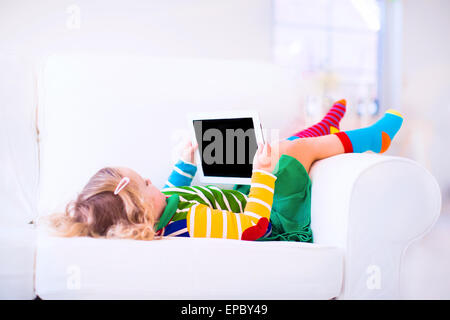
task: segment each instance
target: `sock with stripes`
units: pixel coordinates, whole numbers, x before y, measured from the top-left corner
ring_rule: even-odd
[[[286,140],[294,140],[300,138],[316,137],[335,133],[339,131],[339,123],[343,117],[346,111],[346,100],[342,98],[342,100],[335,102],[332,107],[325,116],[320,122],[310,127],[295,134]]]
[[[392,141],[402,125],[403,119],[402,115],[396,111],[391,109],[386,112],[384,116],[374,124],[368,127],[355,130],[338,132],[336,134],[344,146],[345,153],[361,153],[367,151],[372,151],[378,153],[384,153],[389,147]]]

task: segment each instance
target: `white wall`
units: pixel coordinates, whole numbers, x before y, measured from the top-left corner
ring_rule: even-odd
[[[117,0],[45,0],[37,1],[15,0],[1,0],[0,5],[0,55],[17,56],[10,61],[0,60],[2,73],[0,79],[0,114],[7,124],[2,127],[0,140],[2,167],[0,174],[0,189],[5,191],[4,211],[0,218],[21,223],[30,221],[35,214],[36,202],[36,190],[39,177],[36,118],[36,108],[44,103],[37,90],[43,83],[37,81],[42,75],[43,66],[50,55],[82,53],[89,55],[114,55],[153,56],[184,58],[267,61],[271,60],[271,33],[272,23],[271,0],[154,0],[150,1],[140,0],[121,1]],[[184,114],[186,110],[181,104],[175,113]],[[9,214],[17,211],[21,214]],[[155,111],[148,109],[149,114]]]
[[[449,239],[450,217],[450,133],[450,39],[449,35],[450,25],[450,0],[403,0],[403,42],[402,67],[403,71],[402,96],[403,103],[402,110],[405,115],[404,127],[401,133],[403,150],[402,155],[412,158],[426,166],[438,180],[443,197],[443,210],[437,224],[427,236],[412,244],[406,253],[402,269],[402,281],[403,297],[407,299],[448,299],[450,295],[450,281],[448,274],[450,268]]]
[[[80,51],[92,53],[96,52],[145,54],[154,56],[177,57],[244,59],[268,60],[271,56],[271,0],[150,0],[130,0],[126,1],[114,0],[45,0],[37,1],[15,0],[2,0],[0,4],[0,51],[6,50],[36,55],[65,51],[75,52]]]
[[[450,41],[449,33],[450,27],[450,0],[403,0],[403,51],[402,58],[403,82],[402,89],[403,103],[402,110],[404,111],[406,120],[402,135],[404,146],[403,155],[413,158],[428,167],[439,182],[445,198],[450,198],[450,144],[449,140],[450,110]]]

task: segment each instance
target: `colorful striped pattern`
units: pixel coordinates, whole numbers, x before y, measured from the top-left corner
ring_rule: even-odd
[[[320,122],[310,127],[295,134],[286,140],[293,140],[301,138],[305,138],[316,137],[335,133],[339,131],[339,124],[344,115],[346,111],[346,101],[345,99],[337,101],[325,116]]]
[[[241,239],[243,231],[256,225],[261,218],[270,219],[276,176],[261,170],[254,170],[252,177],[250,192],[248,196],[236,190],[221,189],[215,186],[187,186],[166,188],[160,191],[167,196],[178,195],[180,199],[177,210],[169,223],[161,231],[161,236],[214,238],[235,239]],[[263,237],[269,236],[271,231],[270,223],[264,233]]]
[[[178,186],[189,186],[194,178],[197,168],[194,164],[186,162],[180,159],[174,166],[173,170],[163,188],[173,187]]]
[[[236,190],[221,189],[215,186],[190,186],[197,169],[195,165],[180,161],[176,163],[173,171],[161,192],[167,196],[177,195],[180,201],[174,214],[167,225],[159,231],[157,235],[176,237],[200,237],[234,239],[241,239],[243,233],[256,225],[263,219],[269,220],[273,198],[276,176],[262,170],[254,170],[252,175],[250,192],[248,196]],[[259,238],[269,237],[273,228],[269,222],[261,234],[257,233]]]
[[[225,204],[230,209],[226,210],[220,208],[216,208],[200,203],[193,205],[190,209],[186,217],[188,231],[191,237],[221,238],[228,239],[241,239],[243,232],[247,229],[256,225],[261,218],[270,219],[271,205],[272,207],[274,188],[276,177],[270,173],[259,170],[254,170],[251,181],[252,185],[251,189],[242,213],[238,213],[231,211],[232,203],[226,203],[228,200],[224,192],[222,199]],[[236,190],[221,190],[221,192],[226,191],[231,192]]]
[[[180,199],[177,209],[169,224],[161,230],[160,234],[163,236],[185,236],[189,237],[189,233],[187,233],[186,224],[187,214],[193,206],[200,204],[220,211],[236,213],[243,213],[247,202],[247,196],[244,194],[236,190],[231,190],[221,189],[215,186],[178,186],[180,187],[165,188],[160,191],[168,197],[174,195],[178,195]],[[184,226],[180,223],[177,221],[184,221]]]
[[[247,201],[247,196],[244,194],[236,190],[231,190],[221,189],[215,186],[186,186],[182,187],[165,188],[160,191],[167,196],[170,196],[176,194],[180,196],[180,203],[178,207],[180,210],[188,208],[195,204],[202,204],[215,209],[225,210],[237,213],[242,213]]]

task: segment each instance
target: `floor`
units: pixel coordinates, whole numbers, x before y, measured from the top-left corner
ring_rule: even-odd
[[[431,231],[421,239],[412,244],[406,252],[402,270],[401,285],[401,294],[403,299],[450,299],[450,203],[442,207],[443,209],[439,219]]]

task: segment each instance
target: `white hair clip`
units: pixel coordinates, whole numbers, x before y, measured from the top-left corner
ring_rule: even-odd
[[[118,184],[114,192],[114,195],[117,195],[120,191],[126,187],[126,186],[130,181],[131,180],[127,177],[123,177],[125,178],[122,178],[120,182]]]

